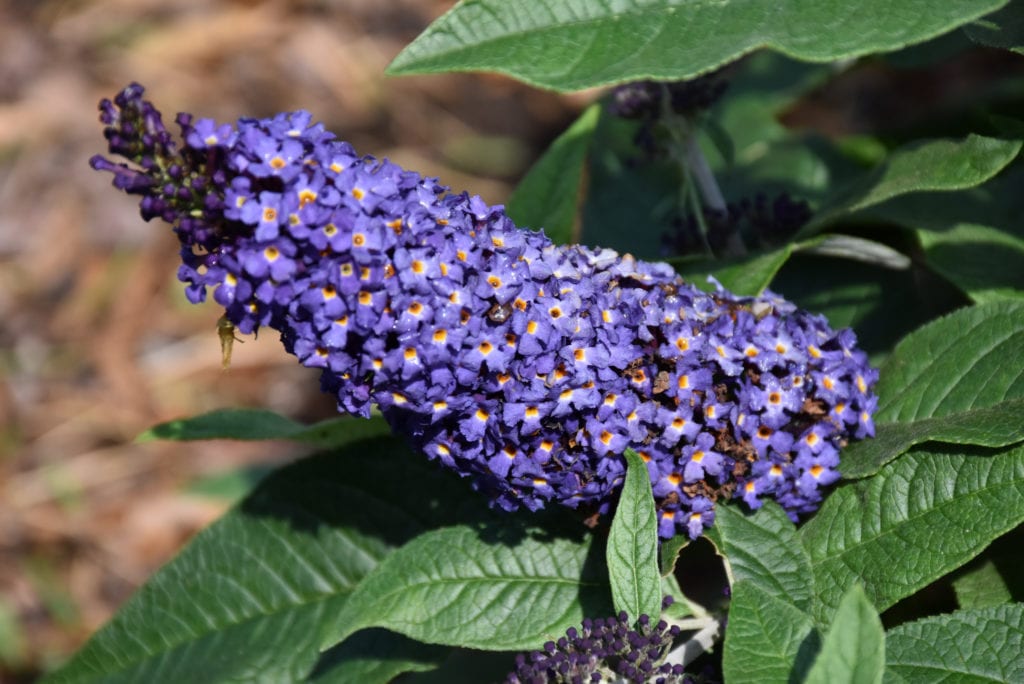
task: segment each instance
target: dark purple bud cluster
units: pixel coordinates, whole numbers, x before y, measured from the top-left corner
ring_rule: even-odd
[[[691,116],[712,106],[724,93],[728,87],[728,83],[716,74],[710,74],[689,80],[669,82],[643,81],[628,83],[617,87],[612,91],[611,108],[612,113],[623,118],[649,120],[660,118],[665,113],[666,109],[683,116]]]
[[[770,198],[763,194],[728,204],[725,211],[717,211],[707,207],[702,208],[706,234],[702,234],[702,229],[693,213],[676,218],[673,222],[671,232],[664,234],[662,239],[663,253],[667,256],[702,253],[709,247],[715,255],[724,252],[731,236],[738,235],[745,245],[768,247],[777,246],[793,235],[810,220],[812,214],[809,204],[805,201],[793,198],[785,192]]]
[[[340,410],[365,417],[375,403],[393,427],[428,457],[461,474],[503,509],[538,509],[553,501],[592,515],[607,513],[624,478],[623,450],[633,446],[647,462],[665,539],[684,529],[693,538],[712,522],[717,498],[739,496],[756,508],[765,497],[777,500],[793,517],[818,507],[824,487],[837,480],[838,450],[847,440],[872,434],[874,372],[849,330],[836,333],[824,321],[773,295],[745,299],[722,290],[709,295],[681,281],[667,265],[646,263],[607,250],[555,245],[540,232],[520,231],[501,210],[388,162],[360,156],[301,111],[228,126],[179,114],[184,148],[176,152],[155,111],[135,84],[101,106],[112,153],[126,156],[132,167],[94,157],[93,167],[114,172],[116,186],[142,195],[143,217],[170,221],[183,244],[180,277],[192,302],[204,301],[209,288],[231,322],[245,334],[265,325],[280,331],[285,347],[305,365],[322,369],[322,388],[336,396]]]
[[[686,681],[683,665],[674,665],[662,662],[680,633],[679,626],[671,626],[663,619],[654,624],[648,615],[641,615],[634,630],[626,613],[621,611],[616,618],[583,620],[581,629],[569,628],[565,637],[545,643],[542,649],[516,656],[516,669],[506,679],[506,684],[534,684],[615,681],[624,679],[631,682],[655,682],[659,684],[681,684]],[[664,608],[671,604],[671,597],[665,597]]]
[[[669,82],[645,81],[628,83],[617,87],[612,93],[609,108],[612,114],[627,119],[638,120],[640,124],[634,135],[634,143],[642,152],[642,158],[630,161],[634,164],[666,156],[673,143],[667,129],[678,124],[673,118],[680,117],[692,119],[711,107],[727,89],[729,83],[716,74],[709,74],[692,80]]]

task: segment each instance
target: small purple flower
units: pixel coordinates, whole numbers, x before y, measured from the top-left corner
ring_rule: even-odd
[[[229,146],[235,133],[233,127],[229,124],[218,125],[214,120],[207,118],[197,120],[185,138],[186,145],[194,149],[201,149],[210,147]]]
[[[259,194],[257,201],[247,201],[241,206],[239,218],[242,222],[255,227],[254,238],[261,241],[267,241],[279,237],[280,227],[284,221],[284,217],[281,193],[264,191]]]
[[[683,474],[685,482],[691,483],[711,476],[721,480],[723,456],[713,450],[715,441],[710,433],[705,432],[700,434],[692,445],[683,448],[683,455],[686,460]]]

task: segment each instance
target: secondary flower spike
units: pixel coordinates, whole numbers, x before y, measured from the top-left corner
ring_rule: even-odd
[[[392,426],[428,457],[461,474],[502,509],[539,509],[550,502],[606,514],[624,478],[624,448],[636,448],[648,465],[664,539],[681,530],[696,538],[714,519],[714,502],[721,497],[742,497],[752,508],[773,497],[794,517],[818,508],[824,487],[838,479],[839,448],[850,439],[871,435],[875,373],[849,330],[833,332],[824,321],[771,294],[747,299],[722,290],[709,295],[684,282],[667,265],[647,263],[606,249],[554,245],[543,233],[519,230],[501,209],[388,162],[360,156],[301,111],[225,125],[180,114],[180,148],[135,83],[99,106],[111,154],[126,158],[126,164],[94,156],[92,167],[114,173],[114,186],[140,196],[144,219],[161,218],[173,226],[182,244],[179,276],[192,303],[202,302],[210,289],[231,323],[244,333],[270,326],[302,364],[322,369],[321,384],[345,412],[365,416],[375,403]]]
[[[559,640],[546,642],[541,649],[515,656],[515,670],[506,677],[506,684],[540,684],[582,682],[654,682],[658,684],[680,684],[694,681],[685,676],[684,666],[664,662],[681,630],[678,626],[670,625],[664,620],[653,622],[647,614],[639,616],[636,627],[631,627],[631,622],[624,611],[614,618],[583,619],[580,630],[571,626]],[[664,597],[663,609],[672,604],[672,597]]]

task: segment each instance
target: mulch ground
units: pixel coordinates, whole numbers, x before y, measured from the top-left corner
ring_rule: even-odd
[[[225,120],[304,107],[362,152],[384,156],[499,204],[538,153],[570,122],[582,102],[522,87],[503,77],[465,75],[386,79],[382,74],[389,60],[450,3],[430,0],[213,1],[203,0],[12,1],[0,6],[0,681],[30,681],[63,661],[198,530],[227,510],[229,499],[194,493],[195,484],[249,465],[273,465],[300,455],[290,445],[222,442],[133,444],[135,436],[157,422],[227,406],[266,407],[307,422],[335,414],[332,401],[318,392],[317,375],[299,367],[271,333],[235,346],[231,371],[222,372],[214,305],[188,305],[175,278],[178,247],[166,225],[142,223],[134,200],[109,188],[109,178],[88,169],[89,156],[104,151],[95,103],[132,81],[142,82],[169,122],[180,109]]]

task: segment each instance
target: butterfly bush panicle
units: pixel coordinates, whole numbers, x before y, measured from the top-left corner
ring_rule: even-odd
[[[695,538],[713,521],[715,500],[739,496],[756,509],[766,497],[777,500],[794,518],[819,506],[823,488],[838,479],[839,448],[850,439],[872,435],[875,373],[849,330],[834,332],[824,321],[769,293],[755,298],[703,292],[682,281],[668,265],[647,263],[606,249],[554,245],[543,233],[518,229],[501,209],[388,162],[358,155],[302,111],[224,125],[179,114],[182,144],[178,147],[137,84],[100,105],[110,152],[128,163],[94,157],[93,167],[114,173],[114,186],[140,196],[142,216],[170,222],[182,242],[180,276],[191,302],[203,302],[208,291],[242,333],[268,327],[279,331],[285,347],[305,365],[322,369],[321,388],[336,396],[340,410],[365,417],[375,403],[393,428],[429,457],[462,475],[503,509],[539,509],[552,502],[598,514],[606,514],[624,478],[624,448],[636,448],[648,466],[664,539],[682,531]]]

